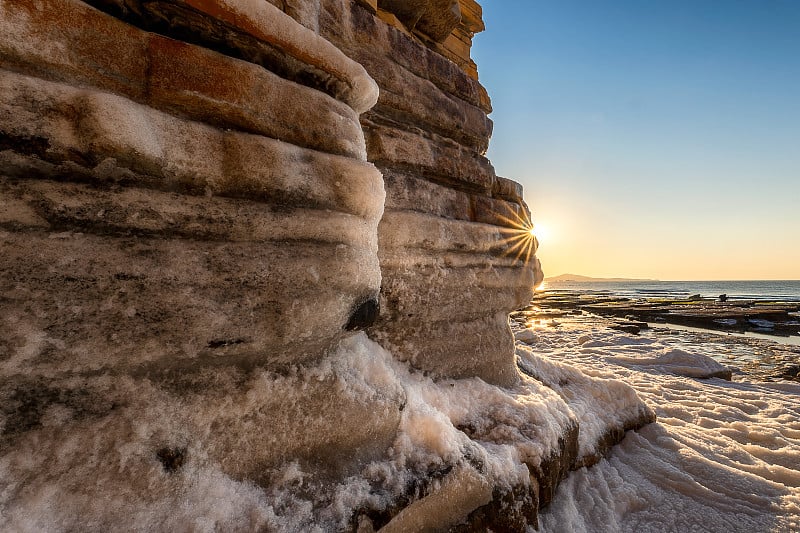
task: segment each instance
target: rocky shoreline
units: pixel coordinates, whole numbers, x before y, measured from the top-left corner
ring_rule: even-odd
[[[800,381],[800,318],[796,315],[800,308],[799,302],[723,301],[706,298],[667,299],[663,298],[635,299],[615,296],[555,291],[537,293],[530,305],[512,314],[512,320],[519,324],[536,324],[540,327],[556,328],[575,323],[597,324],[635,336],[649,336],[669,340],[674,344],[700,351],[719,361],[731,369],[731,378],[759,381]]]
[[[729,300],[723,294],[719,299],[704,298],[697,295],[686,298],[657,298],[635,299],[606,295],[597,295],[559,292],[537,294],[534,300],[536,306],[564,310],[579,310],[641,323],[665,323],[730,332],[752,332],[785,337],[800,336],[800,302],[780,301]]]

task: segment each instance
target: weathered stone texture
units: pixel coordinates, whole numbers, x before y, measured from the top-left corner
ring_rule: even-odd
[[[493,262],[479,225],[486,224],[487,232],[496,231],[498,256],[524,240],[530,217],[517,186],[497,177],[489,161],[484,156],[491,133],[488,98],[474,77],[453,63],[438,43],[445,40],[460,24],[465,31],[480,31],[480,10],[471,2],[409,2],[379,1],[377,8],[391,12],[404,27],[397,28],[360,6],[343,0],[326,0],[319,31],[367,69],[382,90],[377,105],[362,117],[369,159],[384,173],[387,192],[386,213],[378,231],[383,280],[381,322],[371,333],[395,348],[395,354],[437,374],[460,376],[475,374],[494,381],[500,375],[513,382],[515,373],[512,343],[499,340],[509,336],[508,325],[487,317],[517,308],[529,300],[533,282],[541,278],[534,255],[536,242],[529,235],[511,254],[520,260],[504,267],[501,283],[486,283],[484,268]],[[455,251],[473,257],[475,266],[456,269],[441,264],[435,272],[408,260],[399,265],[391,258],[421,255],[420,249]],[[430,321],[442,321],[448,318],[478,326],[473,337],[493,340],[475,343],[472,349],[447,351],[434,347],[445,344],[453,328],[429,327]],[[459,244],[457,235],[476,231],[474,246]],[[422,235],[437,227],[439,234],[432,238],[404,239],[400,234]],[[407,342],[408,331],[414,331],[414,348]],[[462,25],[462,5],[466,5],[469,15]],[[493,369],[485,375],[477,369]],[[475,322],[481,314],[488,320]]]
[[[358,114],[376,103],[378,88],[363,68],[328,42],[269,4],[193,0],[157,3],[94,1],[116,17],[76,0],[3,0],[0,4],[0,267],[0,335],[4,340],[1,398],[11,409],[0,442],[2,448],[38,425],[34,415],[75,396],[87,398],[73,409],[93,417],[109,414],[83,405],[120,405],[101,377],[107,375],[164,388],[183,398],[193,397],[216,368],[245,376],[256,368],[282,373],[315,363],[352,334],[347,329],[368,327],[376,317],[368,312],[353,323],[353,315],[377,300],[381,281],[377,250],[377,228],[385,198],[381,174],[366,158],[366,148]],[[247,479],[286,457],[319,461],[321,468],[342,462],[341,450],[364,449],[365,456],[386,451],[396,430],[402,399],[398,389],[379,390],[372,403],[356,399],[337,382],[323,381],[306,391],[308,405],[280,393],[253,415],[252,433],[216,437],[206,450],[230,475]],[[232,26],[272,50],[260,63],[232,46],[241,41],[214,41]],[[158,24],[142,14],[144,5],[156,14],[167,5],[194,11],[189,24]],[[211,27],[203,43],[178,41],[181,29],[202,22]],[[296,16],[309,20],[317,16],[305,2],[294,2]],[[236,384],[219,392],[228,400],[247,393]],[[295,414],[315,405],[320,416],[312,422]],[[197,409],[224,425],[225,416],[200,408],[207,398],[198,399]],[[15,422],[18,412],[31,414]]]
[[[477,80],[477,67],[470,57],[470,50],[474,34],[484,30],[481,7],[473,0],[435,0],[431,1],[419,0],[378,0],[379,16],[394,27],[420,38],[433,49],[459,66],[462,71]]]
[[[408,399],[390,365],[370,367],[372,353],[333,363],[329,356],[363,330],[421,375],[511,389],[521,383],[507,313],[527,303],[542,275],[520,184],[498,176],[485,156],[492,130],[490,101],[468,54],[473,34],[483,29],[480,7],[472,0],[0,0],[0,416],[0,451],[37,444],[48,462],[54,448],[38,441],[45,421],[67,408],[81,424],[124,436],[139,431],[166,473],[175,472],[192,453],[208,458],[227,476],[261,485],[277,464],[297,460],[330,485],[391,454]],[[566,415],[539,454],[521,456],[523,480],[514,486],[494,486],[487,466],[468,448],[407,476],[408,490],[388,506],[356,512],[354,527],[386,526],[385,531],[498,527],[521,532],[569,469],[590,459],[576,457],[577,423]],[[513,446],[504,429],[488,426],[458,428],[464,439]],[[111,439],[97,442],[96,456],[121,447]],[[152,488],[131,474],[129,488],[145,494]],[[536,426],[517,428],[522,439],[536,440]],[[181,434],[169,434],[158,422],[162,417]],[[486,422],[502,418],[503,413],[484,413]]]
[[[407,71],[429,81],[446,93],[454,95],[475,106],[479,107],[488,113],[491,107],[487,92],[476,79],[465,74],[459,66],[439,53],[425,46],[406,33],[385,23],[359,4],[352,4],[347,0],[323,0],[324,8],[321,13],[320,24],[320,32],[350,57],[365,66],[372,60],[387,69],[392,69],[392,63],[402,67]],[[376,70],[367,68],[371,75],[381,84],[381,79],[375,78]]]
[[[303,18],[302,13],[314,13],[312,26],[316,28],[319,8],[318,3],[305,1],[275,2],[284,12],[263,2],[241,2],[234,0],[221,0],[210,2],[203,0],[89,0],[88,3],[118,16],[129,22],[145,29],[212,48],[225,50],[228,54],[261,66],[283,77],[326,93],[346,103],[359,113],[367,110],[374,105],[378,93],[376,84],[361,65],[351,60],[329,42],[311,30],[289,22],[288,17]]]
[[[0,47],[0,67],[72,84],[88,85],[122,95],[151,107],[223,127],[259,134],[317,150],[364,159],[363,136],[356,111],[317,91],[285,80],[258,66],[199,47],[151,34],[126,25],[75,0],[52,0],[40,8],[26,1],[8,4],[0,28],[11,37]],[[89,26],[93,31],[82,31]]]

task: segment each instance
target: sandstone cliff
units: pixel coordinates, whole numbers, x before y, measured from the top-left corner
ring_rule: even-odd
[[[490,102],[468,53],[473,33],[483,29],[479,6],[472,1],[249,0],[0,0],[0,406],[1,525],[14,529],[103,529],[121,527],[249,530],[479,528],[489,524],[514,530],[536,522],[536,510],[567,472],[595,454],[601,438],[580,441],[574,398],[596,397],[605,385],[560,369],[566,382],[553,385],[531,361],[520,372],[507,315],[527,302],[541,275],[520,186],[497,175],[485,155],[491,133]],[[616,436],[653,415],[620,383],[618,412],[598,426]]]

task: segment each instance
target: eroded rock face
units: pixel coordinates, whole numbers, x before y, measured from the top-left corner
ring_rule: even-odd
[[[530,226],[529,214],[517,185],[496,175],[485,155],[491,133],[488,99],[479,83],[425,41],[385,23],[360,6],[341,0],[325,0],[319,31],[367,69],[382,90],[376,106],[362,116],[369,159],[383,172],[387,194],[386,211],[379,228],[379,253],[383,275],[381,320],[369,332],[399,358],[410,361],[414,366],[441,376],[460,377],[478,376],[492,383],[510,385],[516,380],[513,343],[505,315],[527,302],[541,275],[535,255],[536,242],[526,231]],[[456,2],[394,2],[388,0],[377,5],[396,15],[408,30],[424,29],[426,19],[448,26],[443,30],[448,36],[462,19]]]
[[[496,175],[485,155],[492,129],[489,100],[468,53],[472,35],[484,27],[475,1],[269,0],[0,0],[0,476],[4,485],[0,529],[113,529],[126,522],[158,529],[303,530],[321,523],[330,529],[393,530],[499,527],[523,531],[569,469],[590,462],[629,429],[647,421],[649,412],[629,395],[599,447],[579,444],[580,422],[568,400],[595,386],[587,382],[568,394],[517,361],[507,313],[527,303],[542,275],[520,185]],[[119,513],[96,506],[105,498],[122,500]]]
[[[406,1],[400,0],[378,0],[378,6],[396,15],[401,22],[410,30],[418,29],[422,33],[437,42],[441,42],[448,37],[461,21],[461,10],[458,0],[410,0]]]
[[[96,383],[102,374],[161,383],[175,395],[193,394],[216,371],[246,374],[256,368],[284,374],[299,365],[314,364],[350,334],[375,322],[375,313],[364,313],[365,302],[377,302],[381,282],[376,233],[385,198],[381,173],[367,159],[358,113],[374,104],[378,89],[362,67],[272,5],[246,2],[94,2],[96,6],[136,23],[136,27],[77,0],[15,1],[0,2],[0,193],[2,197],[0,273],[0,335],[5,339],[1,393],[6,403],[31,411],[31,419],[5,424],[4,435],[8,440],[39,424],[34,413],[44,414],[53,404],[72,406],[65,398],[84,398],[74,409],[98,417],[125,403]],[[385,390],[386,408],[374,411],[338,392],[335,381],[319,381],[308,402],[320,409],[320,420],[335,420],[334,410],[360,420],[361,431],[338,422],[342,439],[370,442],[384,430],[388,447],[399,417],[397,390]],[[256,452],[258,431],[220,456],[252,457],[228,471],[245,476],[277,459],[269,449]],[[286,451],[301,442],[307,456],[339,440],[329,431],[305,439],[298,425],[296,435],[278,447]],[[292,427],[292,410],[275,399],[260,427]],[[241,54],[231,52],[242,35],[270,50],[255,63],[244,45]],[[179,40],[186,28],[204,28],[200,45]]]

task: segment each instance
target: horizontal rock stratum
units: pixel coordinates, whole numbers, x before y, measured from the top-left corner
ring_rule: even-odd
[[[520,185],[497,175],[485,155],[491,134],[490,103],[468,52],[473,34],[483,29],[480,6],[470,0],[397,2],[385,0],[0,0],[0,485],[0,530],[377,530],[525,530],[569,470],[585,464],[626,431],[652,420],[652,414],[623,383],[606,383],[562,369],[557,387],[542,377],[528,353],[520,364],[507,314],[526,304],[542,275]],[[591,424],[598,442],[582,440],[576,401],[590,401],[605,386],[620,398],[615,415]]]

